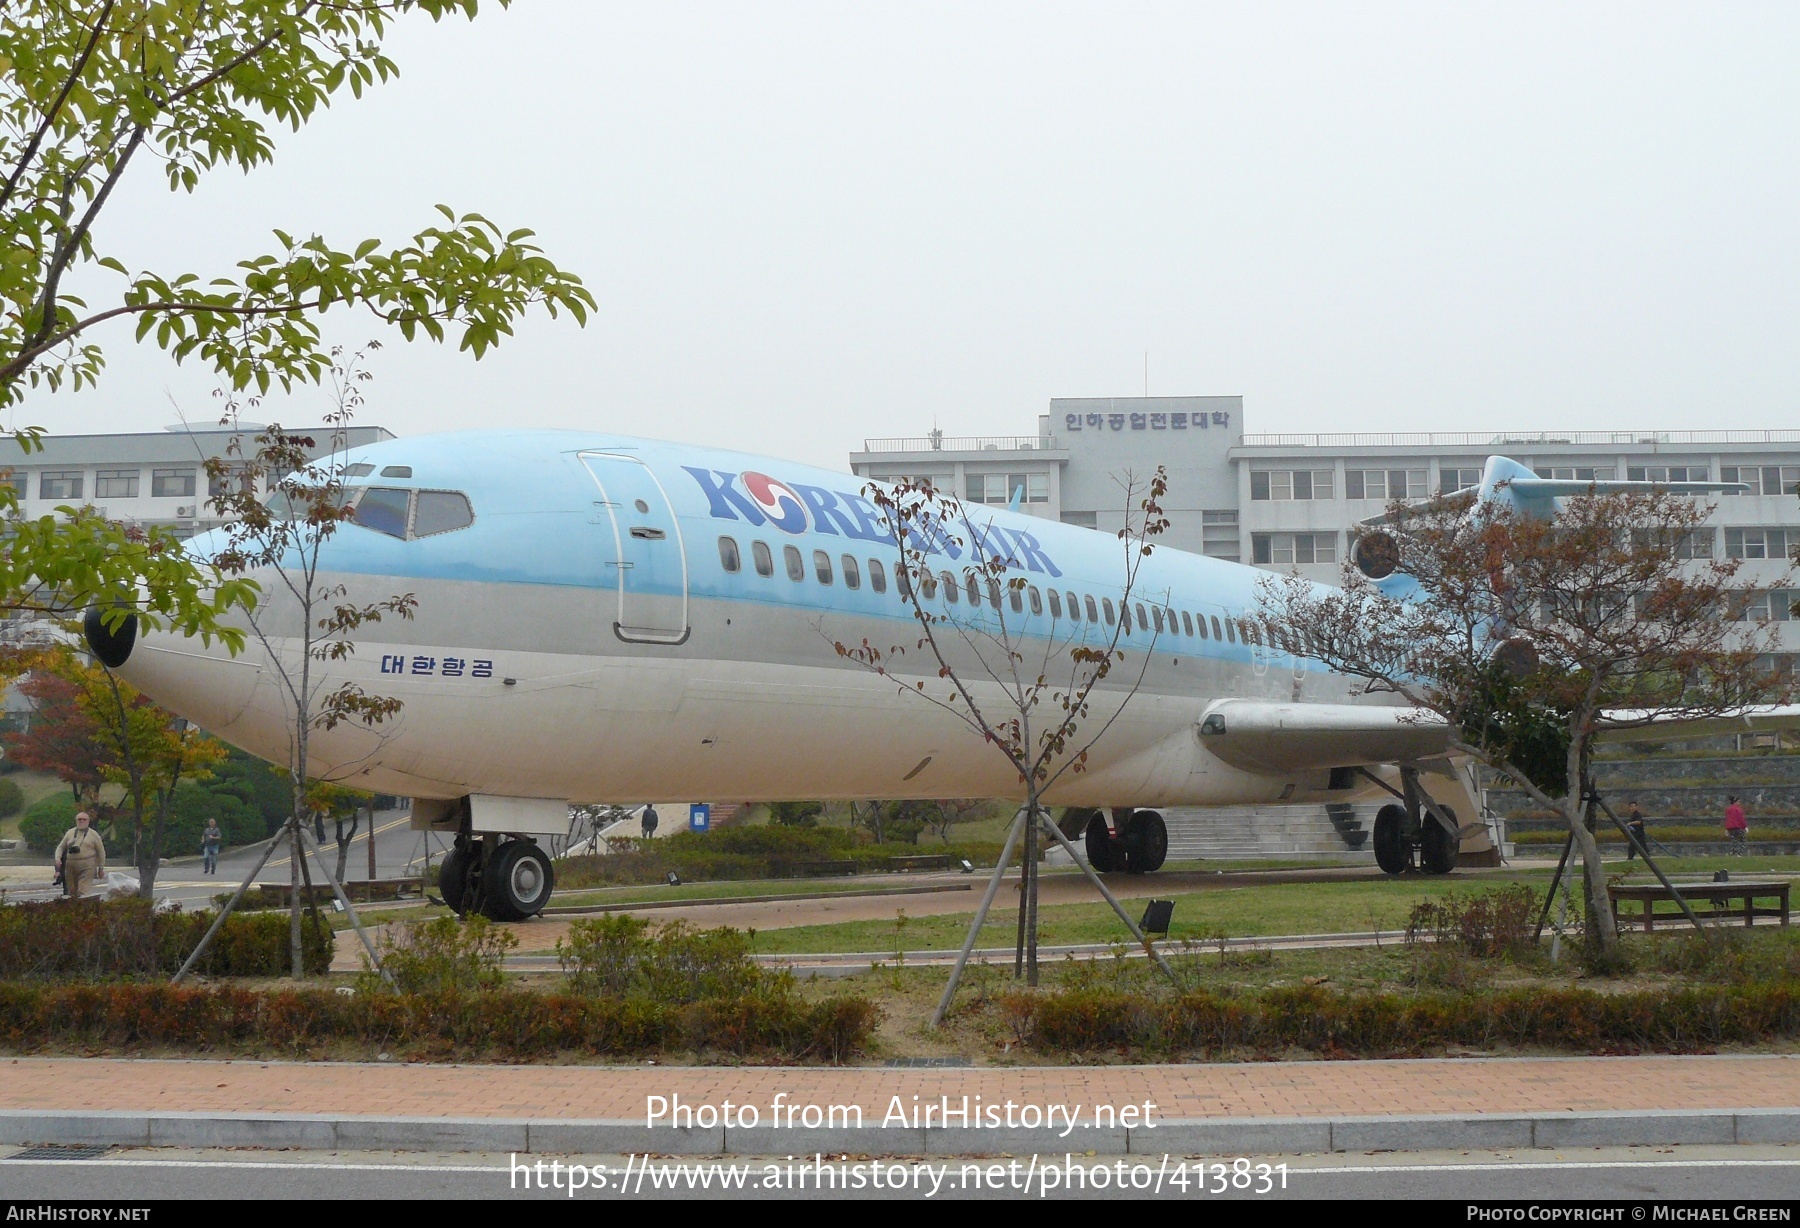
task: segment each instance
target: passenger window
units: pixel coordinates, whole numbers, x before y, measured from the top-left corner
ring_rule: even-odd
[[[1061,601],[1057,590],[1048,590],[1049,606],[1052,618],[1061,619],[1062,613]]]
[[[1208,639],[1207,620],[1205,614],[1195,615],[1194,620],[1197,626],[1199,637],[1203,640]]]
[[[1233,621],[1228,616],[1224,623],[1225,633],[1225,637],[1229,643],[1237,643]]]
[[[717,539],[721,563],[724,570],[728,573],[737,573],[741,567],[741,559],[738,547],[735,539],[729,536],[722,536]]]
[[[979,607],[981,600],[979,584],[976,576],[971,573],[966,578],[967,593],[969,601],[972,607]]]
[[[1163,613],[1160,607],[1152,607],[1154,630],[1160,634],[1163,630]],[[1142,609],[1140,605],[1140,618]]]
[[[1113,604],[1109,598],[1102,598],[1101,605],[1105,623],[1109,626],[1113,625],[1115,621],[1115,613]]]
[[[913,596],[907,571],[903,564],[896,568],[894,575],[897,594],[904,600],[909,600]],[[872,560],[871,567],[879,566],[876,562]]]
[[[1181,618],[1183,630],[1183,634],[1191,638],[1194,634],[1193,622],[1188,612],[1184,610],[1181,613]]]
[[[878,560],[870,559],[868,566],[870,585],[873,591],[879,594],[886,592],[886,579],[883,565]]]
[[[415,497],[412,537],[418,538],[463,529],[473,523],[473,515],[468,498],[459,491],[418,491]]]
[[[928,571],[922,571],[919,576],[920,584],[920,593],[925,600],[935,600],[937,589],[937,583],[935,575]]]
[[[1247,618],[1242,624],[1242,635],[1245,642],[1257,646],[1261,646],[1261,641],[1255,621]]]
[[[952,574],[944,571],[942,578],[946,603],[955,604],[959,602],[960,594],[960,588]]]
[[[1132,628],[1130,610],[1127,602],[1121,601],[1119,608],[1119,623],[1124,633],[1129,634]]]
[[[1213,638],[1223,640],[1225,637],[1221,629],[1221,625],[1217,615],[1211,617],[1211,623]]]
[[[772,556],[769,545],[759,540],[753,542],[753,562],[757,574],[764,577],[772,576],[773,572]]]
[[[1001,591],[998,581],[990,578],[987,582],[988,598],[990,605],[997,613],[1000,609],[1001,601]]]
[[[832,561],[828,553],[822,550],[815,550],[813,556],[815,573],[819,583],[823,585],[831,585],[833,581]]]
[[[853,555],[844,554],[840,560],[844,583],[846,588],[854,590],[860,588],[860,575],[857,560]]]
[[[1098,615],[1094,598],[1090,594],[1084,597],[1086,620],[1091,623],[1100,621]],[[1110,623],[1111,619],[1109,614],[1108,622]]]
[[[1023,613],[1023,597],[1020,587],[1009,585],[1009,604],[1014,613]]]
[[[353,512],[353,519],[358,525],[404,540],[408,529],[410,492],[403,489],[373,487],[364,491]]]
[[[1041,615],[1043,611],[1042,598],[1039,591],[1034,585],[1027,589],[1032,615]]]
[[[789,579],[794,582],[803,582],[805,573],[804,562],[800,551],[796,546],[789,545],[784,547],[784,560],[786,572]]]

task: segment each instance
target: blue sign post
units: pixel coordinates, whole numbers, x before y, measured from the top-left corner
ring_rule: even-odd
[[[710,822],[710,803],[691,803],[689,813],[689,831],[703,833],[709,830]]]

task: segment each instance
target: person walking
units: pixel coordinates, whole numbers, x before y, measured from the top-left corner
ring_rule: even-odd
[[[1727,838],[1730,843],[1729,854],[1738,856],[1747,855],[1747,820],[1745,812],[1736,795],[1729,795],[1724,822]]]
[[[222,842],[222,833],[215,818],[209,818],[202,836],[203,874],[216,875],[217,858]]]
[[[659,818],[652,804],[646,804],[641,816],[641,832],[643,839],[653,838],[659,824]]]
[[[65,833],[55,850],[55,862],[64,879],[66,895],[72,900],[79,900],[89,888],[98,884],[105,876],[105,848],[100,834],[90,826],[92,818],[85,810],[76,815],[75,826]]]
[[[1644,852],[1647,859],[1647,843],[1646,822],[1638,804],[1634,801],[1629,808],[1626,825],[1628,836],[1628,861],[1635,859],[1639,852]]]

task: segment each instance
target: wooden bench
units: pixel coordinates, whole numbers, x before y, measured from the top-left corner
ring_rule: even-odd
[[[423,896],[424,886],[422,875],[374,880],[348,880],[343,883],[345,893],[354,903],[395,900],[410,896]],[[280,908],[289,906],[292,887],[287,883],[258,883],[257,887],[264,907]],[[301,899],[329,905],[336,897],[328,883],[314,883],[309,896],[305,885],[300,888]]]
[[[887,868],[894,871],[906,872],[947,870],[951,868],[951,857],[947,854],[928,854],[924,855],[902,855],[889,857]]]
[[[1747,927],[1758,917],[1778,918],[1782,926],[1788,926],[1790,917],[1790,882],[1741,882],[1677,884],[1677,890],[1703,920],[1727,920],[1742,916]],[[1627,918],[1621,912],[1621,901],[1630,900],[1641,902],[1641,918],[1645,933],[1653,932],[1656,920],[1687,922],[1680,913],[1656,913],[1655,907],[1658,902],[1674,903],[1674,894],[1661,884],[1616,885],[1609,889],[1615,926],[1622,929]],[[1777,897],[1778,905],[1757,907],[1755,899]],[[1742,901],[1742,910],[1734,906],[1727,910],[1726,905]],[[1703,901],[1712,907],[1704,911],[1696,906]]]

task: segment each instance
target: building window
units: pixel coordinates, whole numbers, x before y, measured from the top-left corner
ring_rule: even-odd
[[[1725,466],[1721,468],[1721,480],[1725,482],[1739,482],[1750,486],[1749,494],[1762,496],[1800,493],[1800,466],[1786,465],[1782,466]]]
[[[1203,510],[1202,515],[1202,541],[1203,553],[1207,556],[1233,562],[1239,561],[1241,554],[1238,510]]]
[[[196,489],[196,471],[192,469],[152,469],[152,497],[163,498],[178,498],[193,497]]]
[[[1566,466],[1539,466],[1534,469],[1538,477],[1556,480],[1592,482],[1613,480],[1615,473],[1614,467]]]
[[[860,587],[860,575],[858,563],[854,556],[845,553],[840,560],[844,584],[847,589],[855,590]]]
[[[78,499],[82,497],[83,487],[83,471],[42,471],[40,475],[39,490],[39,499]]]
[[[1328,469],[1315,470],[1284,470],[1252,471],[1251,476],[1251,498],[1258,501],[1315,500],[1329,500],[1333,498],[1333,471]]]
[[[1632,532],[1633,547],[1644,550],[1653,544],[1653,539],[1659,540],[1676,559],[1709,559],[1713,557],[1714,547],[1714,534],[1712,529],[1702,529],[1671,535],[1666,532],[1635,528]]]
[[[1061,523],[1091,529],[1097,529],[1097,513],[1093,511],[1063,511],[1060,515]]]
[[[760,576],[769,577],[773,575],[773,566],[771,550],[767,544],[759,540],[752,543],[753,561],[756,573]]]
[[[822,550],[816,550],[813,554],[815,572],[818,582],[822,585],[831,585],[833,581],[833,574],[832,561],[829,554]]]
[[[1725,532],[1727,556],[1736,559],[1786,559],[1794,547],[1800,546],[1800,530],[1756,528],[1727,528]]]
[[[28,497],[28,474],[11,470],[0,471],[0,481],[10,485],[16,498],[21,500]]]
[[[789,579],[794,582],[803,582],[805,573],[804,561],[800,551],[797,547],[790,545],[784,547],[783,553],[786,573]]]
[[[871,589],[878,594],[886,592],[886,582],[885,569],[879,560],[869,559],[868,568]]]
[[[1019,503],[1043,503],[1049,500],[1049,474],[1043,473],[966,473],[965,478],[966,502],[1003,505],[1013,502],[1015,496]]]
[[[1369,500],[1384,501],[1425,497],[1428,489],[1428,471],[1424,469],[1402,469],[1349,469],[1345,475],[1346,498],[1352,500]]]
[[[1454,465],[1440,465],[1440,478],[1439,489],[1441,494],[1447,494],[1477,486],[1480,481],[1482,472],[1480,468],[1459,467]]]
[[[1336,562],[1336,533],[1253,533],[1252,538],[1253,562],[1257,564],[1286,565],[1332,563]]]
[[[101,469],[96,471],[96,497],[105,499],[134,498],[138,496],[140,471],[135,469]]]
[[[1702,464],[1683,464],[1673,465],[1661,464],[1627,467],[1627,479],[1631,481],[1660,483],[1675,482],[1704,482],[1710,480],[1709,466]]]
[[[728,573],[737,573],[741,567],[741,559],[737,544],[733,538],[728,536],[722,536],[717,539],[721,563],[724,570]]]

